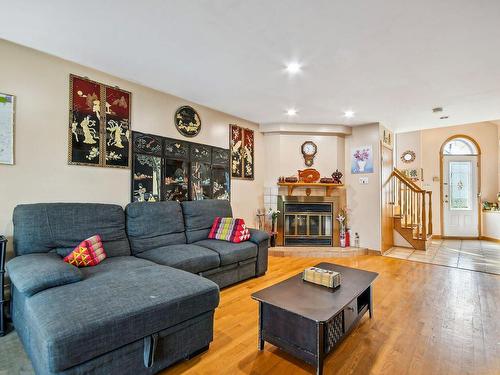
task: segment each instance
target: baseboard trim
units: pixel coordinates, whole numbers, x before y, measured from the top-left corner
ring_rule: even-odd
[[[480,239],[483,240],[499,243],[500,243],[500,239],[492,237],[484,236],[480,236]]]
[[[466,236],[447,236],[437,235],[433,235],[432,238],[434,239],[438,239],[461,240],[477,240],[481,239],[481,236],[474,236],[470,237]]]

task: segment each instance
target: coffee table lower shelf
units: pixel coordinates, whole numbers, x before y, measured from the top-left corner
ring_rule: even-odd
[[[323,362],[325,357],[340,344],[355,327],[367,311],[372,318],[372,286],[370,285],[360,295],[356,297],[341,310],[326,321],[316,321],[259,300],[259,338],[258,349],[263,350],[265,341],[316,367],[316,374],[321,375],[323,371]]]

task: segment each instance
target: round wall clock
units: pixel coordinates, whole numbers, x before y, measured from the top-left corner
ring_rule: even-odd
[[[201,130],[201,120],[198,114],[195,109],[190,106],[183,106],[178,108],[175,114],[174,122],[177,129],[181,134],[187,137],[193,137],[197,135]]]
[[[416,153],[410,150],[406,150],[408,151],[403,152],[401,156],[401,160],[405,163],[410,163],[416,160]]]
[[[305,165],[309,167],[313,165],[315,155],[316,155],[317,151],[317,147],[315,143],[311,141],[307,141],[303,143],[301,147],[301,151],[303,155],[305,163]]]

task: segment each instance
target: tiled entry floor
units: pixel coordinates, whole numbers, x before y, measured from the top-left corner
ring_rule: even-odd
[[[384,256],[415,261],[442,265],[464,269],[491,273],[500,275],[500,243],[480,240],[432,240],[431,245],[427,251],[421,251],[408,248],[398,247],[394,247],[384,254]]]

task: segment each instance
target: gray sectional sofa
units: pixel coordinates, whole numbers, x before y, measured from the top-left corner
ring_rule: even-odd
[[[207,349],[213,338],[213,313],[219,302],[219,288],[266,273],[267,267],[268,236],[265,232],[251,230],[251,240],[239,244],[206,239],[215,216],[233,216],[228,201],[205,200],[188,202],[131,203],[124,210],[118,205],[69,203],[19,205],[14,212],[14,258],[6,264],[12,287],[12,317],[17,332],[38,374],[153,374],[180,360],[189,358]],[[100,234],[108,258],[94,267],[78,268],[61,261],[80,241],[95,234]]]

